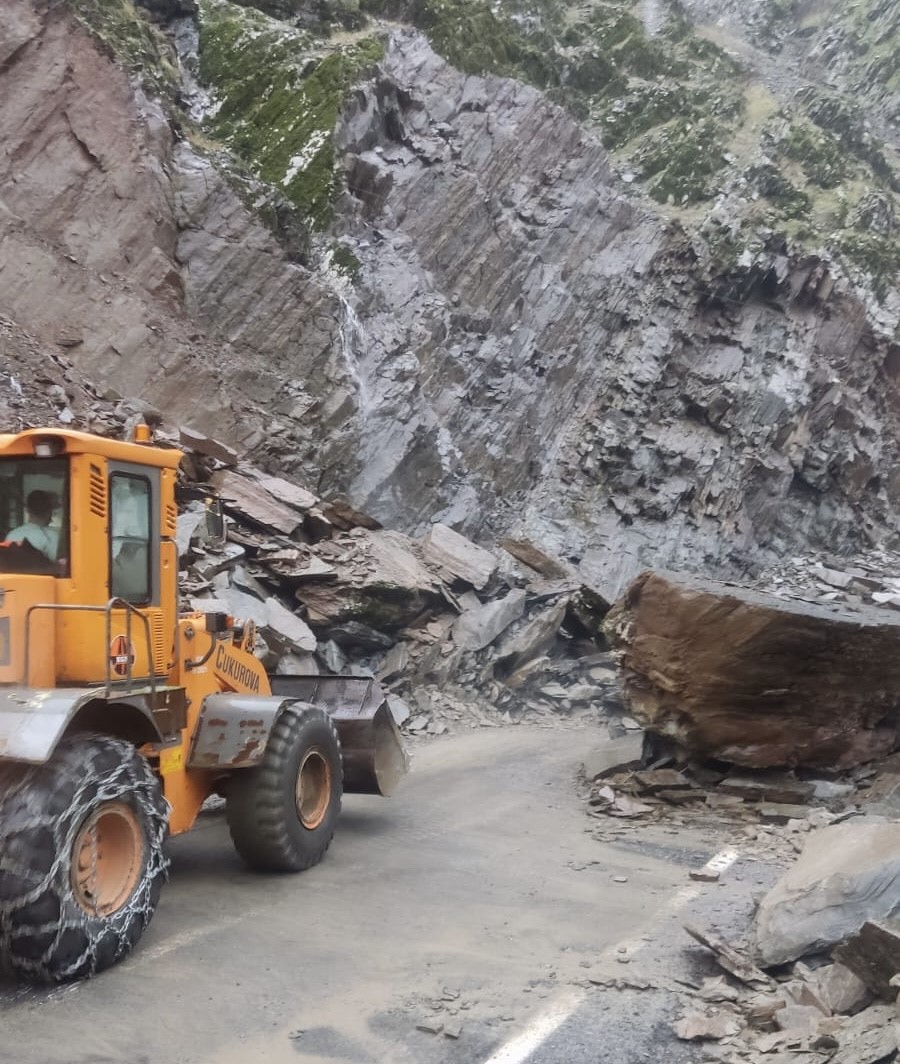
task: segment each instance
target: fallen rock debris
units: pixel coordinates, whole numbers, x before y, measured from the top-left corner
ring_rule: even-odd
[[[408,734],[438,735],[460,727],[491,727],[506,723],[555,723],[565,717],[601,720],[621,707],[614,662],[596,634],[608,604],[574,579],[566,563],[557,562],[525,539],[508,540],[507,549],[487,550],[445,525],[435,522],[420,540],[387,529],[343,500],[324,500],[306,488],[240,463],[232,452],[194,430],[182,430],[171,442],[187,450],[182,506],[176,529],[183,600],[196,610],[223,612],[255,622],[258,655],[273,672],[372,675],[386,688],[395,717]],[[212,498],[219,497],[229,521],[224,535]]]
[[[900,989],[900,920],[884,921],[867,920],[856,933],[852,935],[834,951],[834,955],[850,973],[855,974],[857,984],[862,983],[882,997],[890,997]],[[895,891],[892,913],[900,909],[900,898]]]
[[[772,978],[755,967],[742,952],[700,929],[687,925],[684,930],[709,949],[737,982],[731,983],[723,977],[707,980],[690,990],[681,1016],[672,1025],[673,1033],[681,1040],[719,1043],[704,1059],[721,1061],[725,1064],[771,1064],[776,1060],[786,1064],[799,1064],[812,1060],[842,1064],[885,1064],[898,1059],[900,1007],[896,1000],[900,976],[885,986],[881,966],[872,982],[881,989],[881,1001],[874,1000],[877,992],[840,963],[830,963],[827,956],[819,955],[816,966],[799,963],[777,969]]]
[[[762,901],[755,918],[755,956],[707,930],[685,923],[686,934],[702,945],[731,978],[706,979],[694,992],[672,1029],[680,1040],[718,1043],[704,1059],[736,1064],[780,1061],[784,1064],[801,1064],[812,1060],[837,1064],[883,1064],[900,1059],[900,922],[895,917],[867,921],[865,913],[900,910],[900,892],[889,878],[900,855],[900,824],[865,817],[822,828],[809,841],[802,855]]]
[[[681,750],[651,733],[681,697],[697,679],[709,683],[699,670],[662,671],[661,717],[651,719],[636,702],[620,605],[609,620],[615,656],[596,635],[609,606],[594,588],[584,587],[571,566],[522,537],[507,539],[490,552],[445,527],[435,526],[426,543],[391,533],[343,499],[322,499],[306,488],[241,464],[236,452],[194,430],[182,427],[168,439],[186,450],[182,488],[187,506],[176,526],[184,602],[257,619],[259,655],[277,672],[375,673],[388,686],[391,708],[408,733],[438,735],[449,729],[581,717],[606,724],[611,738],[584,756],[592,828],[601,836],[618,837],[662,818],[676,830],[680,824],[711,817],[741,837],[741,848],[791,861],[831,825],[864,835],[875,816],[900,819],[900,754],[866,764],[897,744],[896,723],[884,706],[897,704],[895,630],[900,602],[900,556],[877,549],[847,558],[789,558],[754,581],[764,594],[718,584],[736,616],[754,601],[763,603],[752,637],[782,631],[789,668],[816,642],[809,620],[824,620],[815,666],[828,689],[816,688],[812,669],[763,687],[751,644],[717,674],[728,690],[764,696],[739,707],[737,734],[708,746],[683,729]],[[895,918],[866,909],[867,917],[830,950],[774,968],[703,929],[695,928],[726,974],[681,992],[691,1000],[681,1019],[700,1013],[690,1028],[697,1051],[726,1064],[861,1064],[898,1060],[899,929]],[[141,418],[159,427],[163,415],[146,404],[86,387],[77,392],[59,386],[59,421],[120,438]],[[453,637],[479,619],[479,611],[513,594],[517,616],[481,647],[464,646]],[[594,985],[674,990],[656,980],[589,976]],[[218,484],[232,520],[226,537],[205,499]],[[827,735],[841,704],[831,680],[847,694],[848,717],[834,744]],[[47,422],[24,408],[15,412],[16,428]],[[72,371],[66,356],[53,357],[60,381]],[[792,698],[796,691],[822,694],[821,705]],[[864,632],[872,644],[856,657],[854,638]],[[742,750],[745,755],[711,762],[708,755]],[[798,643],[790,643],[795,618],[803,618]],[[800,718],[811,730],[799,736],[789,728]],[[885,864],[898,858],[892,842],[881,855]],[[616,676],[617,657],[624,666],[624,689]],[[739,1032],[716,1037],[717,1023]],[[452,1038],[458,1025],[443,1023],[444,1036]]]
[[[689,935],[703,946],[712,952],[717,963],[731,975],[746,986],[759,989],[770,988],[773,984],[772,979],[759,969],[745,956],[712,933],[687,923],[684,928]]]
[[[886,775],[864,766],[837,780],[833,770],[890,748],[898,734],[883,713],[896,673],[900,685],[900,654],[888,661],[887,645],[900,635],[900,620],[890,607],[848,602],[849,611],[727,586],[721,595],[691,578],[645,573],[606,617],[616,655],[609,654],[598,631],[609,606],[596,591],[576,581],[570,568],[520,537],[491,552],[444,525],[434,524],[420,541],[385,529],[343,500],[324,500],[308,489],[238,463],[232,453],[193,431],[173,440],[188,450],[187,506],[177,523],[183,594],[196,607],[251,617],[257,623],[258,653],[276,673],[321,672],[379,676],[407,733],[437,735],[456,728],[580,718],[606,723],[614,742],[586,756],[588,780],[604,779],[590,799],[594,814],[639,820],[663,806],[739,811],[754,803],[758,820],[799,834],[814,804],[820,817],[839,811],[870,786],[879,809],[900,811],[900,758]],[[753,763],[771,761],[771,750],[791,751],[790,764],[803,765],[794,747],[807,739],[823,772],[755,772],[708,760],[709,744],[697,739],[698,729],[673,729],[683,748],[674,752],[669,718],[651,720],[635,688],[632,649],[661,641],[634,635],[643,604],[654,599],[681,604],[686,626],[679,651],[687,655],[696,634],[687,623],[699,614],[704,626],[745,625],[769,646],[782,638],[796,656],[817,632],[830,652],[853,656],[858,643],[881,670],[871,683],[872,703],[862,706],[858,654],[851,669],[824,661],[822,649],[803,672],[809,691],[793,675],[777,688],[768,672],[761,711],[749,680],[730,659],[716,675],[744,709],[730,721],[727,751]],[[716,685],[702,668],[682,675],[659,705],[706,705]],[[892,577],[874,578],[876,560],[888,569],[890,556],[867,562],[865,581],[852,571],[840,595],[864,588],[869,600],[893,588]],[[221,494],[230,519],[226,537],[209,515],[207,484]],[[839,722],[834,706],[852,686],[851,708]],[[759,735],[775,721],[780,729],[768,745]],[[833,710],[823,739],[823,702]],[[663,741],[640,725],[667,732]],[[624,683],[621,688],[614,667],[618,657]],[[808,727],[795,727],[808,708]],[[718,646],[730,643],[716,631]],[[829,580],[838,571],[831,559]]]

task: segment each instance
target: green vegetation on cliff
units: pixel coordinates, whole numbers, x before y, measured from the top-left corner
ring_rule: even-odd
[[[722,150],[743,109],[742,68],[715,44],[696,35],[685,17],[670,13],[656,34],[648,33],[638,14],[640,6],[623,0],[598,0],[577,9],[554,0],[504,0],[487,6],[482,0],[361,0],[364,13],[409,21],[426,34],[437,52],[466,73],[512,76],[541,88],[579,118],[591,121],[607,146],[635,164],[646,178],[648,191],[662,203],[688,204],[702,201],[713,193],[713,176],[727,165]]]
[[[637,0],[494,0],[247,0],[200,0],[200,75],[218,104],[203,126],[207,135],[228,147],[254,177],[276,190],[262,206],[291,215],[289,230],[328,226],[341,182],[332,138],[343,100],[354,84],[372,73],[383,54],[383,41],[363,28],[372,17],[397,19],[422,29],[437,52],[465,73],[511,76],[539,87],[598,133],[616,163],[668,211],[689,225],[723,208],[745,240],[755,227],[813,249],[828,248],[867,276],[882,296],[896,284],[900,256],[897,226],[900,165],[895,146],[882,144],[873,114],[900,115],[900,5],[894,0],[816,0],[759,0],[740,15],[752,41],[783,58],[808,55],[830,74],[779,96],[746,70],[727,32],[693,27],[677,0],[661,0],[652,19]],[[76,17],[149,87],[174,101],[178,75],[165,36],[128,0],[67,0]],[[352,279],[359,271],[339,250],[334,265]]]
[[[382,40],[366,36],[345,45],[329,47],[309,34],[253,10],[222,0],[202,0],[200,28],[200,75],[213,92],[219,107],[207,122],[208,131],[229,146],[255,176],[279,189],[308,219],[313,228],[323,229],[331,221],[333,201],[340,185],[335,163],[333,135],[341,105],[349,89],[379,62],[385,49]]]
[[[164,34],[152,23],[149,17],[130,0],[66,0],[74,18],[85,27],[129,73],[137,77],[149,91],[174,101],[180,81],[176,60],[172,48]]]

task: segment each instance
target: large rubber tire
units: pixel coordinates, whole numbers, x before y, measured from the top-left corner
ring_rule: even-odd
[[[64,740],[48,763],[38,766],[0,766],[0,962],[23,980],[54,983],[90,976],[116,963],[134,947],[153,915],[167,870],[164,846],[168,828],[168,809],[158,780],[145,759],[128,742],[101,736],[77,736]],[[104,893],[98,889],[97,867],[113,868]],[[116,867],[101,864],[112,853]]]
[[[319,863],[331,843],[340,809],[342,792],[342,760],[340,744],[334,723],[326,712],[313,707],[296,705],[284,708],[272,729],[261,764],[257,767],[236,771],[229,782],[226,803],[226,814],[233,842],[239,854],[251,868],[268,871],[301,871]]]

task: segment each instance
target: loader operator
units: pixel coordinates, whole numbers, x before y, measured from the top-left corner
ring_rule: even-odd
[[[21,544],[26,541],[52,561],[56,561],[59,547],[59,531],[51,526],[54,507],[54,497],[52,493],[44,490],[33,490],[28,495],[26,501],[27,521],[5,535],[8,542]]]

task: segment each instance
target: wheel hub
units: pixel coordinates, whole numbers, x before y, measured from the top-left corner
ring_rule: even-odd
[[[319,750],[313,749],[306,752],[299,767],[296,786],[296,807],[299,818],[303,826],[309,830],[313,830],[323,822],[329,806],[331,797],[331,768],[327,759]]]
[[[123,802],[107,802],[92,812],[82,825],[75,839],[72,852],[71,881],[75,900],[91,916],[108,916],[122,908],[134,892],[140,877],[143,859],[144,842],[140,824],[134,810]]]

